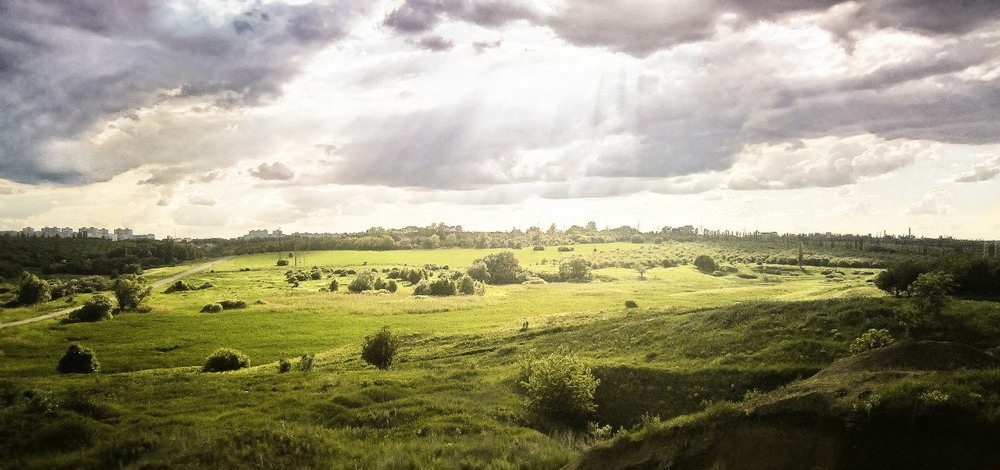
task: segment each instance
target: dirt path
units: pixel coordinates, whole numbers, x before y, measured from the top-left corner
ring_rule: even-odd
[[[219,264],[232,258],[233,257],[225,257],[201,265],[180,273],[167,278],[156,281],[150,286],[155,289],[174,282],[187,276],[210,269]],[[0,329],[22,325],[66,315],[80,306],[76,306],[36,317],[0,324]]]

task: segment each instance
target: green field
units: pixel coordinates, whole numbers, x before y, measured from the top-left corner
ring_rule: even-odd
[[[905,334],[891,318],[905,300],[888,298],[871,284],[873,271],[784,268],[725,262],[727,275],[703,274],[689,264],[651,268],[642,275],[624,266],[594,269],[594,282],[487,286],[483,296],[417,297],[407,282],[396,293],[348,293],[344,287],[354,276],[335,277],[343,287],[329,293],[330,275],[293,286],[283,276],[288,269],[387,269],[434,264],[460,270],[495,250],[446,249],[403,251],[297,253],[300,266],[276,267],[277,253],[237,257],[183,279],[194,286],[209,282],[214,288],[169,294],[160,286],[146,300],[144,313],[121,313],[108,322],[66,324],[53,320],[0,330],[0,402],[6,422],[0,466],[10,468],[202,467],[428,468],[558,468],[588,447],[653,415],[666,419],[698,411],[719,401],[741,399],[747,392],[771,390],[810,375],[848,353],[849,342],[871,327],[887,327],[897,335]],[[554,352],[580,356],[600,379],[595,422],[604,432],[571,431],[548,426],[526,412],[517,377],[522,360]],[[577,247],[575,252],[516,250],[521,267],[538,272],[556,272],[559,259],[574,256],[605,260],[693,258],[701,246],[616,244]],[[948,311],[967,322],[981,322],[962,335],[977,347],[995,347],[995,319],[1000,318],[995,302],[960,302]],[[358,357],[362,341],[385,325],[404,339],[394,367],[382,372],[366,364]],[[94,350],[102,367],[99,375],[58,375],[54,367],[71,342]],[[251,357],[251,368],[218,374],[200,372],[207,356],[220,347],[236,348]],[[316,354],[316,365],[310,372],[277,373],[279,358],[295,360],[303,354]],[[55,301],[33,307],[3,310],[1,322],[53,311],[66,302]],[[200,314],[202,306],[226,299],[246,301],[246,309]],[[183,271],[184,266],[146,271],[150,279],[161,279]],[[639,308],[624,308],[625,300],[635,300]]]

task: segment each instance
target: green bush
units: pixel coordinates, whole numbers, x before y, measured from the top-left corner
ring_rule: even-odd
[[[101,295],[95,295],[81,307],[71,312],[68,317],[69,322],[94,322],[112,318],[112,305],[111,301],[108,297]]]
[[[389,279],[386,285],[386,289],[390,292],[393,293],[397,292],[398,288],[398,285],[396,281],[392,279]]]
[[[47,282],[28,272],[23,272],[18,283],[18,292],[16,302],[21,305],[31,305],[48,301],[51,297],[50,287]]]
[[[698,255],[693,264],[700,271],[704,273],[713,273],[719,270],[719,266],[711,256],[705,255]]]
[[[302,372],[308,372],[312,370],[314,366],[315,362],[315,354],[310,353],[308,354],[304,354],[301,356],[297,365],[297,369]]]
[[[224,300],[217,302],[224,310],[237,309],[242,309],[247,307],[247,303],[242,300]]]
[[[332,292],[337,292],[339,289],[339,284],[337,280],[333,279],[330,284],[329,287],[329,291]]]
[[[348,286],[348,290],[353,293],[358,293],[373,289],[375,279],[371,272],[367,271],[361,271],[358,275]]]
[[[363,360],[376,367],[383,370],[388,369],[391,365],[401,341],[398,337],[392,334],[388,327],[384,327],[378,333],[366,337],[363,343],[361,354]]]
[[[895,340],[887,329],[875,329],[873,328],[864,333],[853,341],[849,348],[851,354],[858,354],[868,350],[880,348],[891,345]]]
[[[205,304],[200,311],[202,313],[217,313],[223,311],[223,306],[217,303],[210,304]]]
[[[633,300],[626,300],[624,303],[625,308],[637,308],[638,306],[637,302]]]
[[[71,344],[65,353],[60,359],[56,368],[59,373],[93,373],[99,371],[100,366],[93,351],[82,347],[77,344]]]
[[[574,257],[561,261],[559,268],[559,276],[562,281],[567,282],[585,282],[591,280],[591,263],[582,257]]]
[[[113,284],[113,290],[121,311],[125,311],[136,310],[145,297],[151,292],[151,288],[144,277],[133,274],[127,274],[118,277]]]
[[[181,292],[195,290],[195,288],[189,284],[185,283],[183,280],[179,280],[166,289],[165,293]]]
[[[552,354],[545,358],[537,360],[529,360],[522,365],[520,386],[524,387],[529,411],[556,424],[578,429],[584,429],[592,418],[596,409],[594,394],[600,381],[593,376],[589,367],[574,356]]]
[[[220,348],[210,355],[207,359],[202,372],[218,372],[238,370],[242,368],[249,367],[250,363],[248,356],[236,350],[225,348]]]
[[[278,373],[286,373],[290,371],[292,367],[292,363],[288,360],[284,358],[280,358],[278,362]]]
[[[284,259],[280,259],[276,261],[276,266],[287,266],[289,265],[289,261]]]

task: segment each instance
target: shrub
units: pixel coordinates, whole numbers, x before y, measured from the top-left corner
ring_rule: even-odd
[[[354,293],[358,293],[373,289],[374,277],[369,271],[363,271],[348,285],[348,290]]]
[[[584,429],[596,410],[594,395],[596,388],[600,381],[592,375],[591,370],[576,357],[553,354],[545,358],[538,360],[530,360],[522,365],[520,386],[524,387],[529,411],[554,423],[578,429]]]
[[[224,300],[217,302],[224,310],[237,309],[242,309],[247,307],[247,303],[242,300]]]
[[[868,350],[880,348],[891,345],[895,340],[887,329],[875,329],[873,328],[864,333],[853,341],[849,348],[851,354],[858,354]]]
[[[387,288],[387,284],[385,280],[384,281],[381,277],[377,277],[379,278],[376,278],[372,285],[374,290],[383,290]]]
[[[570,252],[574,251],[574,248],[573,247],[565,246],[561,246],[556,250],[559,252]]]
[[[71,344],[65,353],[60,359],[57,366],[58,373],[93,373],[99,371],[100,366],[93,351],[82,347],[77,344]]]
[[[302,372],[308,372],[312,370],[314,366],[315,358],[315,354],[310,353],[308,354],[304,354],[301,356],[297,365],[298,370]]]
[[[210,282],[206,282],[202,284],[198,289],[208,289],[216,287]]]
[[[330,284],[329,289],[330,292],[337,292],[339,288],[339,284],[337,280],[333,279]]]
[[[290,361],[284,358],[280,358],[278,362],[278,373],[286,373],[290,371],[292,367],[292,365]]]
[[[545,247],[541,245],[537,245],[533,247],[533,251],[539,252],[540,251],[544,251],[545,249]]]
[[[28,272],[23,272],[18,283],[18,292],[16,302],[21,305],[31,305],[48,301],[51,297],[50,287],[47,282]]]
[[[568,282],[585,282],[590,280],[591,276],[591,265],[589,261],[579,257],[574,257],[561,262],[559,268],[559,276],[561,280]]]
[[[915,326],[919,327],[936,318],[941,312],[949,299],[954,286],[953,277],[949,274],[939,271],[920,274],[910,285],[911,299],[917,315],[913,322]]]
[[[218,372],[238,370],[242,368],[249,367],[250,363],[248,356],[236,350],[225,348],[220,348],[210,355],[207,359],[202,372]]]
[[[200,311],[202,313],[217,313],[223,311],[223,306],[217,303],[210,304],[205,304]]]
[[[182,280],[179,280],[166,289],[165,293],[182,292],[186,291],[195,290],[194,287],[186,283]]]
[[[322,278],[322,273],[319,269],[314,269],[310,272],[310,276],[312,280],[321,280]]]
[[[486,270],[489,274],[489,279],[485,282],[496,285],[509,284],[517,284],[524,281],[526,277],[518,262],[513,252],[509,251],[505,251],[488,255],[477,261],[485,264]],[[472,268],[470,268],[470,275],[472,275]]]
[[[491,276],[488,269],[486,264],[482,261],[477,261],[467,270],[467,274],[473,279],[480,282],[489,283]]]
[[[283,259],[279,259],[276,263],[276,266],[288,266],[289,264],[288,260]]]
[[[111,301],[108,297],[101,295],[96,295],[86,302],[82,307],[71,312],[68,317],[69,321],[74,322],[94,322],[112,318],[112,305]]]
[[[707,255],[699,255],[695,260],[693,264],[700,271],[704,273],[712,273],[720,269],[718,265],[713,258]]]
[[[430,287],[428,282],[424,281],[420,281],[419,283],[414,286],[414,295],[430,295]]]
[[[457,292],[457,288],[455,282],[445,278],[440,278],[429,283],[429,294],[435,296],[454,296]]]
[[[391,279],[386,283],[386,288],[389,292],[394,293],[398,290],[398,285],[396,281],[392,279]]]
[[[399,338],[392,334],[388,327],[384,327],[378,333],[366,337],[363,343],[361,354],[363,360],[376,367],[383,370],[388,369],[391,365],[400,343]]]
[[[625,308],[637,308],[638,306],[637,302],[633,300],[626,300],[624,303]]]
[[[461,276],[456,283],[456,286],[459,293],[463,295],[472,295],[476,293],[476,285],[474,280],[470,277],[466,275]]]

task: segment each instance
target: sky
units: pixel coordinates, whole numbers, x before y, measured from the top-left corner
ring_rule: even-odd
[[[314,0],[0,0],[0,230],[50,226],[127,228],[164,237],[234,237],[259,228],[295,232],[349,232],[443,222],[476,231],[595,223],[600,227],[638,226],[644,232],[685,225],[744,231],[882,233],[1000,240],[1000,3],[995,0],[758,0]]]

